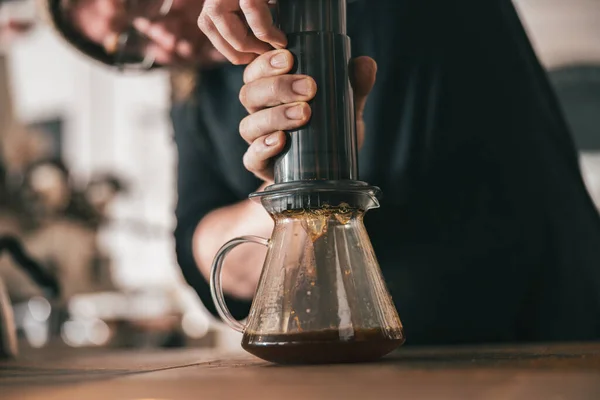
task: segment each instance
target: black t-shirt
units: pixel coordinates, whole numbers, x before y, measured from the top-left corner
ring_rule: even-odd
[[[365,110],[366,138],[359,155],[360,179],[383,189],[381,208],[368,213],[365,222],[386,280],[404,324],[409,343],[451,343],[538,340],[578,340],[600,338],[600,220],[580,176],[576,151],[545,73],[536,58],[510,0],[481,1],[357,0],[348,5],[349,30],[354,56],[369,55],[378,62],[378,78]],[[198,271],[191,253],[192,234],[200,219],[210,211],[243,200],[261,184],[241,163],[248,145],[239,137],[238,124],[246,114],[237,97],[242,84],[243,67],[227,66],[203,73],[194,100],[174,106],[172,115],[179,154],[177,225],[176,236],[178,261],[186,278],[211,312],[215,312],[207,284]],[[250,304],[228,299],[234,316],[245,317]]]

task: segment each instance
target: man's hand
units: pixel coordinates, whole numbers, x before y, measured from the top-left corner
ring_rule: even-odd
[[[271,159],[282,151],[285,145],[286,136],[283,131],[296,129],[306,125],[312,115],[308,102],[315,97],[317,89],[315,81],[308,76],[288,74],[293,65],[293,56],[288,50],[274,50],[257,57],[246,69],[244,75],[244,85],[240,92],[240,100],[250,115],[240,122],[240,133],[250,146],[244,157],[244,164],[247,169],[266,182],[271,184],[273,177]],[[375,61],[368,57],[360,57],[353,60],[350,66],[351,82],[354,90],[357,124],[358,146],[362,146],[365,131],[363,113],[367,98],[375,82],[377,69]]]
[[[231,62],[237,65],[248,64],[258,56],[274,48],[281,49],[287,45],[286,35],[274,26],[269,4],[270,0],[206,0],[198,21],[198,26],[211,42],[215,48]]]

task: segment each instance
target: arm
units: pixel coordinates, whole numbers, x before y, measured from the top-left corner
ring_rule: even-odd
[[[210,274],[211,264],[218,250],[225,242],[236,237],[248,235],[262,236],[266,238],[270,237],[273,227],[273,221],[261,205],[249,200],[245,200],[228,206],[219,208],[207,214],[197,226],[193,238],[193,248],[194,258],[204,278],[208,281]],[[251,299],[254,293],[259,279],[266,253],[266,249],[260,246],[250,245],[235,248],[227,257],[227,267],[223,269],[222,282],[224,292],[241,299]],[[259,190],[263,190],[263,184]]]
[[[190,102],[175,104],[171,113],[179,161],[177,173],[178,189],[178,198],[176,212],[177,226],[175,232],[175,239],[177,260],[186,281],[195,290],[205,307],[216,316],[216,311],[210,293],[210,289],[207,279],[212,260],[221,245],[236,236],[243,235],[261,235],[269,238],[272,227],[272,221],[262,207],[236,195],[224,184],[222,173],[218,168],[210,143],[198,132],[203,129],[198,124],[196,107]],[[241,246],[228,257],[227,264],[224,269],[223,284],[228,296],[227,303],[233,315],[239,319],[246,317],[250,304],[248,300],[252,295],[261,269],[264,252],[261,246]]]

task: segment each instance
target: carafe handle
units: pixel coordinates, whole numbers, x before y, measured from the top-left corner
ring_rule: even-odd
[[[227,307],[223,293],[221,280],[223,263],[228,253],[239,245],[246,243],[256,243],[268,247],[270,241],[264,238],[255,236],[243,236],[231,240],[220,248],[215,257],[211,267],[210,281],[211,295],[219,315],[225,323],[233,329],[242,333],[245,329],[245,325],[235,319]]]

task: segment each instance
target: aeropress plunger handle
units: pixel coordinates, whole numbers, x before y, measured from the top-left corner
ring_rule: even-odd
[[[303,181],[326,180],[358,180],[357,144],[353,95],[348,72],[351,53],[350,39],[347,35],[346,20],[346,0],[278,0],[275,17],[279,28],[288,36],[288,49],[295,57],[295,64],[291,73],[307,75],[313,78],[318,86],[315,98],[309,103],[312,109],[311,120],[307,125],[299,129],[287,132],[286,148],[274,161],[274,180],[276,184]]]
[[[211,295],[216,308],[219,315],[224,322],[233,329],[239,332],[243,333],[246,326],[235,319],[229,310],[226,304],[221,282],[223,262],[230,251],[239,245],[246,243],[254,243],[263,245],[269,247],[269,240],[261,237],[251,236],[244,236],[231,240],[221,247],[215,257],[211,268],[210,281]]]

